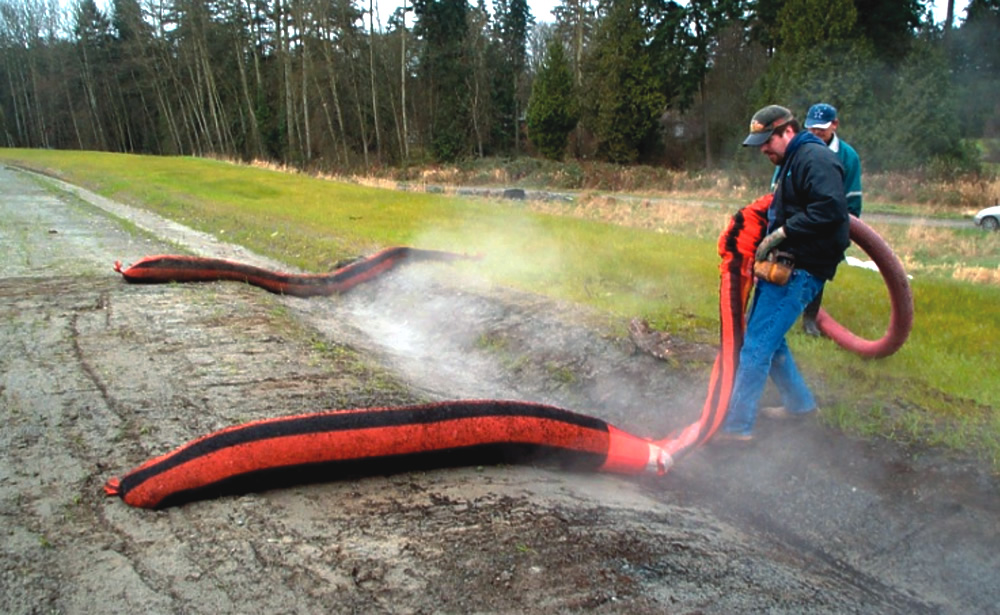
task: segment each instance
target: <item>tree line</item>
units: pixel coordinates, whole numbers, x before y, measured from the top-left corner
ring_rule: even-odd
[[[275,161],[295,167],[343,170],[452,161],[474,157],[527,155],[666,165],[691,169],[741,165],[736,153],[752,110],[775,101],[802,115],[812,102],[828,102],[840,108],[843,135],[857,147],[868,169],[928,169],[940,173],[976,172],[981,158],[978,145],[1000,135],[1000,0],[972,0],[963,16],[955,15],[952,0],[945,23],[935,23],[923,0],[611,0],[561,0],[552,22],[537,22],[525,0],[475,0],[405,0],[383,22],[374,0],[112,0],[104,10],[92,0],[77,0],[67,7],[56,0],[0,0],[0,126],[3,146],[216,156]]]

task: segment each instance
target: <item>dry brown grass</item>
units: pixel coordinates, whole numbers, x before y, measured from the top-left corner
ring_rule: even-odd
[[[890,203],[906,208],[918,208],[923,212],[929,214],[940,214],[944,213],[970,216],[984,207],[1000,203],[1000,177],[983,176],[962,178],[948,182],[930,180],[919,174],[883,173],[864,175],[865,200]]]
[[[960,199],[963,204],[968,204],[969,209],[963,212],[971,216],[978,210],[991,205],[1000,204],[1000,178],[991,181],[981,180],[961,180],[954,182],[953,189],[960,195]]]
[[[301,173],[301,169],[273,161],[259,159],[255,159],[246,164],[252,167],[284,173],[296,174]],[[234,164],[241,164],[240,162],[230,159],[221,159]]]
[[[992,268],[976,266],[968,266],[960,263],[956,264],[943,263],[939,264],[930,264],[907,257],[901,259],[905,269],[910,275],[923,276],[949,277],[955,280],[977,284],[990,285],[1000,285],[1000,267]]]
[[[364,186],[377,188],[390,189],[394,189],[398,188],[398,182],[394,180],[386,178],[371,176],[354,176],[349,178],[345,178],[334,176],[321,176],[321,178],[333,181],[350,181]]]
[[[418,176],[421,181],[429,183],[443,183],[447,184],[454,183],[461,183],[463,173],[456,167],[450,167],[432,166],[420,170]],[[496,169],[497,177],[503,178],[500,169]]]
[[[945,228],[915,225],[905,227],[905,237],[898,247],[897,252],[908,254],[919,254],[926,258],[943,258],[949,256],[959,259],[968,259],[984,256],[981,243],[969,238],[958,237],[954,230]]]
[[[557,162],[522,157],[513,159],[484,159],[449,165],[436,164],[403,168],[383,167],[373,168],[361,174],[313,169],[310,173],[317,177],[351,182],[380,187],[394,187],[397,182],[408,182],[417,186],[435,184],[448,191],[451,186],[520,186],[540,189],[637,193],[653,196],[680,195],[710,199],[746,201],[756,197],[767,186],[765,178],[725,170],[687,171],[640,165],[624,166],[588,161]],[[931,180],[921,170],[910,173],[865,173],[864,178],[866,201],[892,205],[901,210],[914,209],[925,215],[945,214],[970,216],[983,207],[1000,203],[1000,177],[993,173],[949,181]],[[299,173],[299,169],[271,161],[254,160],[249,165],[284,172]]]
[[[941,276],[974,283],[1000,285],[1000,267],[971,263],[983,263],[1000,262],[1000,244],[992,234],[963,232],[959,229],[914,225],[908,226],[872,223],[872,228],[890,244],[908,272],[915,275],[930,275]]]
[[[991,269],[984,267],[971,267],[957,266],[953,273],[953,277],[958,280],[975,283],[983,284],[1000,285],[1000,266]]]
[[[718,234],[720,228],[724,228],[731,214],[718,208],[712,208],[686,202],[673,202],[662,199],[623,199],[592,193],[585,193],[572,202],[558,201],[529,201],[529,206],[533,211],[599,221],[662,233],[674,232],[703,237],[712,237]]]

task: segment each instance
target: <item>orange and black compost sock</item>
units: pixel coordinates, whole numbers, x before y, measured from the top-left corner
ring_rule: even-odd
[[[347,290],[360,283],[367,281],[405,261],[452,261],[476,257],[447,252],[406,247],[393,247],[381,251],[369,257],[358,260],[327,274],[299,274],[275,272],[250,265],[223,259],[178,255],[162,255],[146,257],[124,269],[119,261],[115,263],[115,270],[122,274],[126,281],[134,283],[201,282],[226,280],[244,282],[275,293],[304,297],[333,295]]]
[[[568,468],[623,473],[666,472],[676,459],[710,439],[725,419],[745,333],[745,311],[753,284],[753,255],[766,230],[770,194],[737,212],[719,240],[720,268],[720,347],[701,414],[696,421],[659,441],[635,437],[601,420],[556,407],[516,401],[469,400],[410,406],[332,411],[251,422],[206,435],[106,483],[105,491],[136,507],[161,508],[193,500],[294,484],[433,467],[549,460]],[[242,280],[276,292],[305,296],[341,292],[389,268],[406,255],[447,261],[461,256],[406,248],[393,248],[324,276],[299,276],[274,273],[228,261],[171,256],[146,258],[122,272],[128,281],[163,281]],[[883,240],[860,221],[852,218],[852,238],[875,260],[889,287],[894,311],[887,336],[874,342],[861,341],[826,314],[819,326],[838,343],[864,356],[879,357],[894,353],[904,342],[912,325],[912,295],[900,264]]]
[[[774,195],[768,194],[758,199],[732,216],[729,225],[719,238],[718,250],[721,257],[719,303],[720,325],[720,349],[713,366],[708,391],[700,417],[695,422],[657,442],[671,459],[675,459],[710,439],[721,425],[727,412],[745,332],[745,311],[753,284],[753,266],[756,247],[764,236],[767,226],[767,210]]]
[[[195,440],[163,456],[151,460],[119,479],[111,479],[104,485],[107,495],[118,495],[131,506],[161,508],[195,500],[307,482],[325,481],[351,476],[392,473],[423,468],[549,460],[567,468],[634,473],[657,468],[657,450],[647,441],[624,433],[601,420],[551,406],[520,402],[470,400],[398,407],[336,411],[264,420],[224,429]]]

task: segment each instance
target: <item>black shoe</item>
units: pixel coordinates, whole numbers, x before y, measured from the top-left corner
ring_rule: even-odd
[[[812,318],[804,317],[802,322],[804,334],[814,337],[822,337],[823,335],[817,324],[816,320]]]

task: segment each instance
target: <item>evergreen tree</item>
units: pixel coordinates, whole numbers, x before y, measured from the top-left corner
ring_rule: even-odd
[[[431,152],[438,161],[453,161],[468,154],[471,149],[469,142],[470,116],[468,61],[465,55],[465,40],[467,36],[467,5],[465,0],[418,0],[413,4],[417,18],[414,31],[424,40],[421,62],[427,95],[425,103],[429,105],[431,117]]]
[[[875,47],[851,19],[857,14],[851,0],[791,0],[779,13],[780,46],[761,86],[758,105],[776,102],[788,106],[800,115],[812,104],[825,101],[837,107],[841,121],[840,133],[859,151],[865,170],[914,169],[931,165],[938,169],[962,167],[969,159],[959,138],[955,96],[944,55],[927,41],[909,43],[910,51],[896,68],[889,59],[879,58]]]
[[[151,29],[143,20],[141,8],[137,0],[112,0],[111,7],[111,24],[117,41],[124,42],[140,42],[147,41],[151,35]]]
[[[111,60],[117,73],[115,78],[122,108],[121,117],[118,123],[119,139],[125,151],[151,153],[159,150],[157,129],[159,122],[156,111],[155,96],[151,86],[156,77],[152,72],[152,64],[149,58],[144,57],[151,47],[152,37],[151,29],[143,20],[141,10],[137,0],[112,0],[111,22],[114,37],[111,43]]]
[[[781,43],[780,50],[783,54],[793,55],[814,49],[834,46],[843,41],[853,41],[858,14],[852,0],[789,0],[778,12],[779,34]],[[787,64],[787,59],[779,62]]]
[[[938,176],[950,176],[956,173],[974,170],[978,167],[976,155],[966,149],[961,140],[956,119],[960,116],[958,99],[949,79],[949,67],[942,51],[926,42],[920,42],[914,46],[892,83],[894,95],[884,106],[881,121],[875,124],[864,144],[875,167],[911,170],[925,166]]]
[[[856,12],[851,0],[791,0],[780,10],[777,30],[781,42],[765,75],[758,84],[754,107],[777,103],[787,106],[800,116],[814,103],[825,102],[832,104],[848,119],[844,126],[871,126],[879,120],[875,91],[879,75],[871,48],[856,32]]]
[[[705,164],[715,159],[723,159],[740,151],[739,143],[745,138],[748,109],[753,109],[752,93],[753,87],[767,69],[767,53],[762,44],[748,38],[741,24],[734,22],[717,34],[712,50],[711,69],[706,75],[704,85],[704,95],[700,97],[700,108],[696,106],[691,109],[700,118],[703,129],[702,137],[707,153]],[[686,152],[688,166],[699,161],[692,156],[693,152]]]
[[[777,26],[778,20],[778,14],[784,4],[784,0],[757,0],[750,3],[749,10],[750,15],[749,22],[749,30],[750,38],[764,46],[769,56],[773,54],[775,50],[780,44],[780,33]]]
[[[953,39],[949,49],[952,69],[959,100],[963,101],[962,110],[957,119],[961,125],[963,135],[970,137],[1000,137],[1000,45],[997,40],[1000,29],[1000,0],[972,0],[968,7],[965,20],[960,29],[953,33]]]
[[[503,83],[498,94],[497,79],[497,68],[501,63],[502,54],[496,41],[492,35],[491,19],[484,0],[477,0],[476,6],[472,7],[468,14],[467,53],[470,59],[469,84],[471,103],[470,109],[476,153],[481,157],[495,153],[494,145],[503,137],[496,128],[499,112],[497,108],[499,93],[510,94],[509,81]]]
[[[587,73],[589,80],[584,86],[592,93],[588,98],[588,118],[597,141],[599,157],[614,163],[634,163],[647,153],[656,139],[660,116],[666,108],[666,98],[647,45],[647,25],[643,20],[643,4],[641,0],[615,0],[606,5],[607,13],[599,24]]]
[[[550,39],[542,63],[536,76],[527,110],[528,135],[533,144],[544,157],[560,161],[565,153],[569,135],[579,121],[573,88],[572,74],[563,44],[558,40]]]
[[[698,92],[701,109],[701,130],[703,138],[704,165],[709,168],[714,167],[713,150],[714,135],[712,130],[713,102],[708,95],[708,76],[714,63],[713,56],[721,46],[720,37],[732,24],[742,24],[742,4],[740,0],[691,0],[684,15],[684,20],[686,27],[686,46],[688,53],[688,65],[684,73],[684,93],[688,101],[694,92]]]
[[[78,52],[80,91],[82,91],[89,113],[81,131],[88,132],[87,146],[105,150],[110,146],[105,125],[104,105],[106,90],[105,74],[109,66],[109,47],[111,39],[111,23],[93,0],[81,0],[76,7],[73,31]]]
[[[571,51],[569,57],[575,87],[580,87],[582,83],[585,54],[589,48],[597,20],[594,0],[560,0],[560,4],[553,9],[556,22],[556,32],[560,39],[566,41]]]
[[[495,74],[493,90],[494,96],[495,121],[494,140],[503,150],[516,152],[519,148],[520,116],[522,112],[522,90],[526,80],[525,74],[527,63],[527,40],[529,27],[534,21],[526,0],[495,0],[495,38],[500,52],[499,65],[495,67]]]
[[[651,13],[652,35],[649,45],[649,52],[653,60],[656,73],[661,76],[661,82],[664,87],[664,94],[672,108],[683,110],[690,106],[698,87],[704,65],[696,66],[688,24],[689,15],[688,10],[671,0],[657,12]]]
[[[82,0],[76,5],[75,16],[75,21],[73,25],[73,33],[77,41],[89,49],[100,49],[105,52],[111,37],[111,24],[105,13],[98,8],[94,0]]]
[[[924,3],[920,0],[853,0],[856,11],[856,23],[859,34],[870,43],[878,59],[894,66],[904,59],[914,39],[916,29],[921,25],[921,16],[924,11]]]

